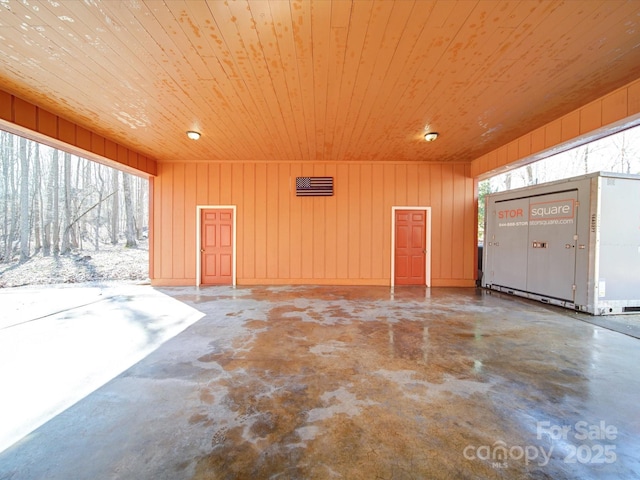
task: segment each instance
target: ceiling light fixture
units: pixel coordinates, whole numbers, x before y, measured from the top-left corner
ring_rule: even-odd
[[[201,136],[202,135],[198,132],[194,131],[187,131],[186,133],[188,137],[189,138],[193,140],[198,140]]]
[[[432,142],[436,140],[439,134],[436,132],[429,132],[424,135],[424,137],[425,141],[430,142]]]

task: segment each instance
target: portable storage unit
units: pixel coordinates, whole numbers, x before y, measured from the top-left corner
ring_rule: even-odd
[[[482,286],[488,288],[598,315],[640,312],[640,176],[600,172],[486,196],[485,232]]]

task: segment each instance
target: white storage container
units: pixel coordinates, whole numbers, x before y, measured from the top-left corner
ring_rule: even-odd
[[[485,232],[482,285],[487,288],[521,296],[597,315],[640,312],[640,176],[600,172],[486,196]]]

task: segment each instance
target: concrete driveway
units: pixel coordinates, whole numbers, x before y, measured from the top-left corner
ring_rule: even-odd
[[[148,286],[128,284],[86,284],[79,286],[53,286],[0,289],[0,413],[0,452],[139,361],[163,343],[202,317],[202,313]]]

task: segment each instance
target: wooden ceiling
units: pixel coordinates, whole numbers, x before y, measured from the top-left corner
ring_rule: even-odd
[[[193,160],[469,161],[640,77],[640,2],[611,0],[524,1],[382,0],[236,0],[112,0],[0,0],[0,85],[4,90],[160,161]],[[436,143],[423,141],[424,128],[441,132]],[[203,133],[199,142],[188,140],[184,132],[194,129]]]

